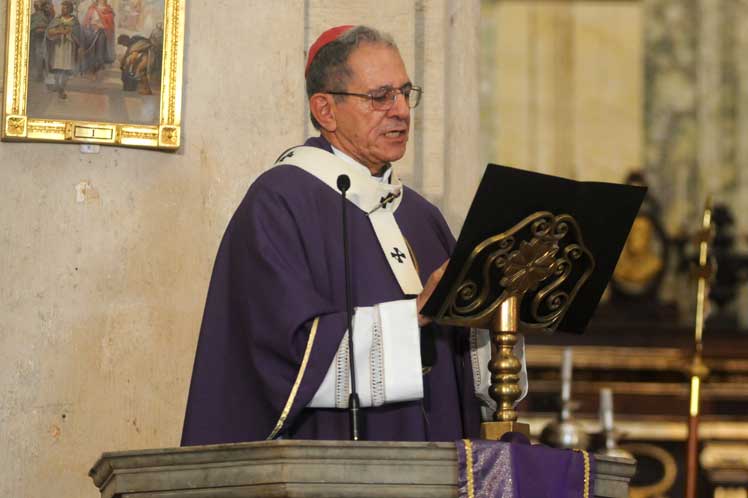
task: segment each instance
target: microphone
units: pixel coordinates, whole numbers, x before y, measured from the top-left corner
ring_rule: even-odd
[[[350,178],[344,174],[340,174],[337,179],[337,186],[341,193],[345,197],[347,191],[350,187]]]
[[[343,242],[346,308],[348,333],[349,361],[351,386],[351,390],[349,398],[349,407],[351,440],[356,441],[360,440],[360,432],[359,417],[360,403],[356,387],[355,365],[354,352],[352,319],[353,313],[350,274],[349,248],[347,231],[346,200],[346,193],[350,187],[350,178],[344,174],[340,174],[337,179],[337,186],[342,195],[342,232]]]

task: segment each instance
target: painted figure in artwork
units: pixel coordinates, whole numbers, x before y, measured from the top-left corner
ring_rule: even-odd
[[[132,31],[138,31],[143,28],[142,21],[142,15],[143,9],[142,0],[121,0],[119,4],[119,21],[118,23],[119,27]]]
[[[153,57],[151,72],[152,75],[161,75],[162,63],[163,39],[164,34],[163,29],[163,23],[157,22],[150,35],[149,39],[153,47],[152,51]]]
[[[81,71],[93,76],[106,66],[114,62],[115,58],[115,12],[106,0],[92,0],[83,18],[82,23],[85,41]]]
[[[142,95],[153,95],[152,89],[154,84],[153,79],[157,80],[161,70],[161,64],[163,44],[163,32],[162,23],[157,23],[148,38],[138,35],[120,35],[117,39],[118,44],[126,47],[126,51],[120,60],[121,77],[124,91],[137,91]]]
[[[35,0],[33,6],[34,11],[30,18],[30,38],[29,61],[29,77],[36,81],[42,81],[44,77],[44,62],[46,53],[45,44],[45,37],[47,29],[55,15],[50,15],[49,4],[40,0]]]
[[[123,91],[133,91],[137,90],[140,95],[151,95],[150,77],[154,61],[154,46],[150,39],[139,35],[130,36],[126,35],[120,35],[117,40],[118,44],[126,47],[126,52],[122,57],[120,67],[122,73]]]
[[[42,10],[46,15],[49,20],[56,18],[56,12],[55,7],[51,0],[39,0]]]
[[[69,0],[64,0],[61,5],[61,14],[53,19],[49,24],[45,33],[47,66],[49,72],[53,79],[52,90],[57,92],[61,99],[66,99],[65,87],[69,78],[78,68],[78,50],[80,46],[81,33],[79,21],[73,14],[73,3]]]

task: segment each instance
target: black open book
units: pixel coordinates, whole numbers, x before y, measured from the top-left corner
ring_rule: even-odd
[[[569,235],[562,240],[559,254],[565,251],[575,256],[574,247],[580,243],[588,250],[568,268],[553,267],[554,273],[546,275],[544,282],[533,292],[544,293],[535,305],[530,294],[523,301],[520,317],[522,322],[533,322],[531,315],[548,316],[553,313],[553,299],[572,301],[554,327],[562,331],[582,333],[597,306],[614,269],[629,232],[646,193],[646,187],[597,182],[583,182],[492,164],[488,164],[469,211],[443,278],[421,313],[442,322],[446,309],[462,299],[462,309],[471,308],[470,299],[482,293],[488,302],[498,299],[504,290],[500,283],[507,274],[506,261],[515,250],[514,263],[528,262],[526,254],[532,256],[528,243],[538,231],[537,224],[565,215],[572,216],[576,224],[557,220],[551,230],[569,230]],[[508,232],[512,237],[502,239],[501,244],[511,244],[501,256],[497,241],[494,247],[486,247],[485,240]],[[569,272],[570,284],[548,289],[548,282],[553,282],[563,271]],[[490,289],[481,285],[488,271],[492,272]],[[469,277],[476,288],[457,287]],[[476,257],[476,249],[482,242],[485,255]],[[527,219],[538,221],[512,231]],[[574,289],[572,280],[581,278],[582,283]],[[533,277],[532,271],[513,278]],[[538,213],[548,213],[544,221]],[[595,262],[585,266],[585,258]],[[494,259],[486,260],[490,251]],[[542,260],[538,267],[542,277]]]

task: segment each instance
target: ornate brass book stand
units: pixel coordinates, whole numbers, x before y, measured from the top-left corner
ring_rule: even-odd
[[[555,215],[551,212],[541,211],[530,215],[507,231],[488,238],[476,246],[468,258],[435,319],[442,323],[490,330],[492,353],[488,369],[491,373],[490,396],[496,403],[493,421],[482,423],[482,437],[486,439],[498,439],[505,433],[510,431],[523,433],[529,437],[529,425],[518,422],[514,404],[522,393],[518,383],[521,364],[513,352],[517,332],[554,331],[563,319],[579,290],[593,272],[595,264],[592,254],[584,245],[581,232],[575,219],[567,214]]]

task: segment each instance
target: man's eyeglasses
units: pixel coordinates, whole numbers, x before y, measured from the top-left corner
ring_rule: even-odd
[[[407,84],[400,88],[385,88],[366,94],[361,93],[339,92],[328,91],[323,93],[332,95],[355,96],[370,99],[372,108],[376,110],[388,110],[393,107],[397,99],[398,94],[402,94],[405,101],[409,108],[414,108],[419,104],[422,93],[422,88],[411,84]]]

